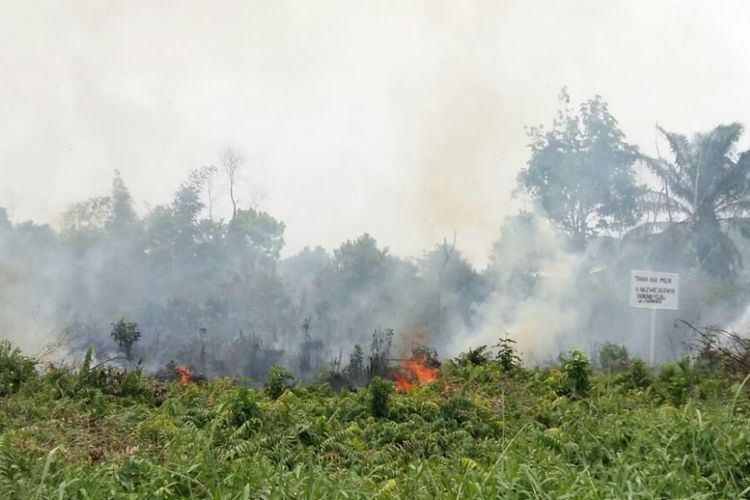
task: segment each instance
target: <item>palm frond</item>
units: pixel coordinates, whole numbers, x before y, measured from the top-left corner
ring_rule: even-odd
[[[646,165],[666,186],[671,196],[675,196],[687,201],[693,199],[692,181],[684,174],[680,168],[661,159],[656,159],[645,156],[641,156],[642,159]]]
[[[647,238],[654,235],[665,231],[675,225],[681,223],[677,223],[666,221],[652,221],[650,222],[645,222],[630,230],[624,235],[623,240],[628,241]]]
[[[676,197],[668,197],[664,191],[646,190],[641,195],[638,202],[644,211],[653,213],[657,215],[665,212],[673,216],[676,214],[685,217],[689,217],[691,213],[690,208],[681,200]]]
[[[691,153],[690,150],[690,144],[686,136],[680,134],[667,131],[661,127],[657,129],[663,134],[669,145],[671,150],[675,157],[677,165],[686,166],[690,164]]]

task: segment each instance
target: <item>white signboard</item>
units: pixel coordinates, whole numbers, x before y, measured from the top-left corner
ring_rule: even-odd
[[[641,308],[673,310],[677,310],[679,303],[679,274],[673,273],[631,270],[630,291],[630,302],[631,306]]]

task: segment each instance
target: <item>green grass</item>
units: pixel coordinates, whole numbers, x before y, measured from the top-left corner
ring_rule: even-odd
[[[214,380],[201,385],[158,384],[134,372],[127,376],[85,369],[78,372],[59,370],[27,378],[15,392],[0,399],[0,498],[412,498],[750,498],[750,419],[746,387],[710,374],[675,377],[673,371],[642,388],[628,389],[624,377],[594,374],[586,398],[560,397],[564,374],[556,369],[503,371],[498,365],[462,366],[446,362],[438,380],[408,394],[392,393],[375,412],[368,389],[336,394],[324,385],[289,388],[275,400],[265,391],[242,388],[227,380]]]

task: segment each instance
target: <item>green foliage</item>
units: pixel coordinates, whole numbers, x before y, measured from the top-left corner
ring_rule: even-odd
[[[57,379],[56,386],[62,389],[62,395],[86,397],[95,402],[101,395],[108,395],[129,398],[142,402],[151,401],[153,397],[153,392],[149,382],[139,369],[129,371],[105,366],[92,366],[94,352],[90,345],[87,350],[83,361],[76,375],[72,376],[66,373],[64,369],[53,369],[46,375],[50,379]]]
[[[652,371],[643,360],[636,359],[631,361],[629,368],[622,376],[621,381],[626,389],[645,389],[652,385],[653,381],[653,376]]]
[[[476,406],[472,401],[461,395],[456,395],[444,402],[441,408],[441,413],[444,419],[450,422],[460,425],[471,420],[476,417]]]
[[[247,388],[238,388],[230,393],[227,400],[224,404],[224,408],[227,413],[227,417],[230,423],[236,427],[240,427],[252,418],[261,418],[262,412],[258,403],[257,393]]]
[[[704,360],[685,357],[662,366],[655,386],[657,393],[666,401],[674,405],[683,405],[691,398],[704,398],[716,396],[718,389],[717,381],[715,377],[718,374],[713,371],[711,365]],[[723,373],[718,375],[723,377]]]
[[[625,371],[629,365],[629,359],[628,352],[625,346],[607,342],[605,342],[599,349],[598,355],[599,367],[608,374],[619,373]]]
[[[563,357],[563,375],[559,391],[560,394],[577,398],[583,398],[587,396],[591,387],[590,377],[592,372],[590,359],[583,353],[577,350],[572,350]]]
[[[369,389],[336,393],[320,385],[284,390],[276,400],[263,390],[239,387],[230,380],[215,379],[199,385],[156,384],[162,402],[104,388],[127,376],[94,365],[92,351],[77,372],[53,367],[44,376],[28,378],[15,393],[5,396],[0,405],[0,490],[4,498],[540,498],[745,498],[750,486],[750,435],[746,429],[750,403],[744,386],[728,381],[699,361],[688,360],[666,368],[649,389],[622,390],[613,381],[647,369],[634,360],[624,374],[609,376],[600,372],[591,377],[587,400],[557,396],[551,389],[588,362],[580,353],[568,353],[563,368],[527,369],[522,376],[509,377],[498,362],[462,365],[449,361],[442,364],[439,381],[406,393],[395,393],[389,380],[375,379]],[[667,385],[682,386],[680,407],[665,399]],[[373,403],[376,393],[380,399],[377,414]]]
[[[266,376],[265,389],[266,393],[273,399],[278,399],[294,381],[293,375],[282,367],[278,365],[273,365]]]
[[[19,349],[12,347],[9,341],[0,341],[0,397],[6,396],[17,392],[22,384],[29,379],[36,376],[35,366],[37,362],[30,358],[23,356]]]
[[[647,165],[662,183],[662,188],[650,192],[644,206],[655,215],[654,220],[638,227],[638,235],[656,235],[651,238],[666,261],[673,264],[676,259],[683,259],[684,263],[703,270],[712,275],[727,278],[733,277],[742,264],[737,242],[730,233],[746,238],[750,237],[750,219],[747,215],[750,204],[750,150],[738,153],[736,148],[744,129],[739,123],[718,126],[708,132],[695,135],[690,141],[686,136],[659,128],[672,153],[673,159],[642,157]]]
[[[516,342],[509,337],[503,337],[496,346],[498,350],[496,355],[496,359],[503,371],[508,372],[520,367],[521,361],[514,346]]]
[[[582,245],[587,237],[598,234],[601,230],[618,230],[634,225],[640,217],[639,197],[644,189],[636,184],[633,166],[638,157],[637,149],[625,142],[624,135],[602,98],[598,96],[581,104],[577,113],[571,109],[568,92],[564,88],[560,96],[560,108],[551,129],[545,130],[541,126],[528,129],[532,157],[519,175],[520,187],[538,200],[554,224],[572,236],[574,241]]]
[[[370,411],[373,416],[381,418],[387,416],[388,414],[390,400],[393,392],[393,386],[392,382],[383,379],[379,377],[375,377],[370,382],[368,389],[370,401]]]
[[[496,346],[497,352],[493,355],[486,345],[482,345],[475,348],[470,348],[467,352],[463,353],[455,360],[458,365],[463,367],[474,366],[483,366],[493,362],[497,363],[501,370],[507,373],[517,370],[521,365],[521,360],[514,345],[517,342],[509,337],[503,337]]]
[[[284,224],[278,221],[265,212],[248,209],[238,209],[232,221],[228,236],[229,240],[241,245],[246,245],[261,253],[265,258],[278,259],[279,253],[284,243],[283,237],[284,229]]]
[[[129,361],[133,359],[132,352],[133,347],[140,338],[141,334],[136,323],[134,322],[126,322],[122,317],[116,322],[112,324],[111,337],[117,342],[120,349]]]
[[[83,386],[87,385],[93,377],[91,375],[91,371],[93,359],[94,352],[92,346],[89,346],[86,351],[84,359],[79,369],[78,378],[78,385]]]
[[[487,345],[482,345],[475,348],[471,348],[463,354],[462,352],[457,360],[459,365],[464,366],[472,365],[477,366],[483,365],[489,362],[491,354],[487,349]]]
[[[674,404],[683,404],[686,400],[689,392],[693,386],[693,375],[689,359],[685,358],[681,360],[669,363],[661,367],[658,380],[659,384],[658,389],[665,399]]]

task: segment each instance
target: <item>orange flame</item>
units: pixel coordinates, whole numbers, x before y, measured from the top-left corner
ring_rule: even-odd
[[[397,390],[404,392],[410,392],[414,388],[415,384],[410,381],[407,376],[405,372],[399,371],[393,374],[394,384]]]
[[[420,386],[437,379],[439,369],[426,366],[426,357],[419,357],[402,361],[402,369],[393,375],[395,387],[402,392],[409,392],[415,387]]]
[[[180,385],[185,386],[189,384],[191,379],[191,375],[190,371],[188,367],[184,365],[177,365],[175,369],[178,373],[180,378]]]

